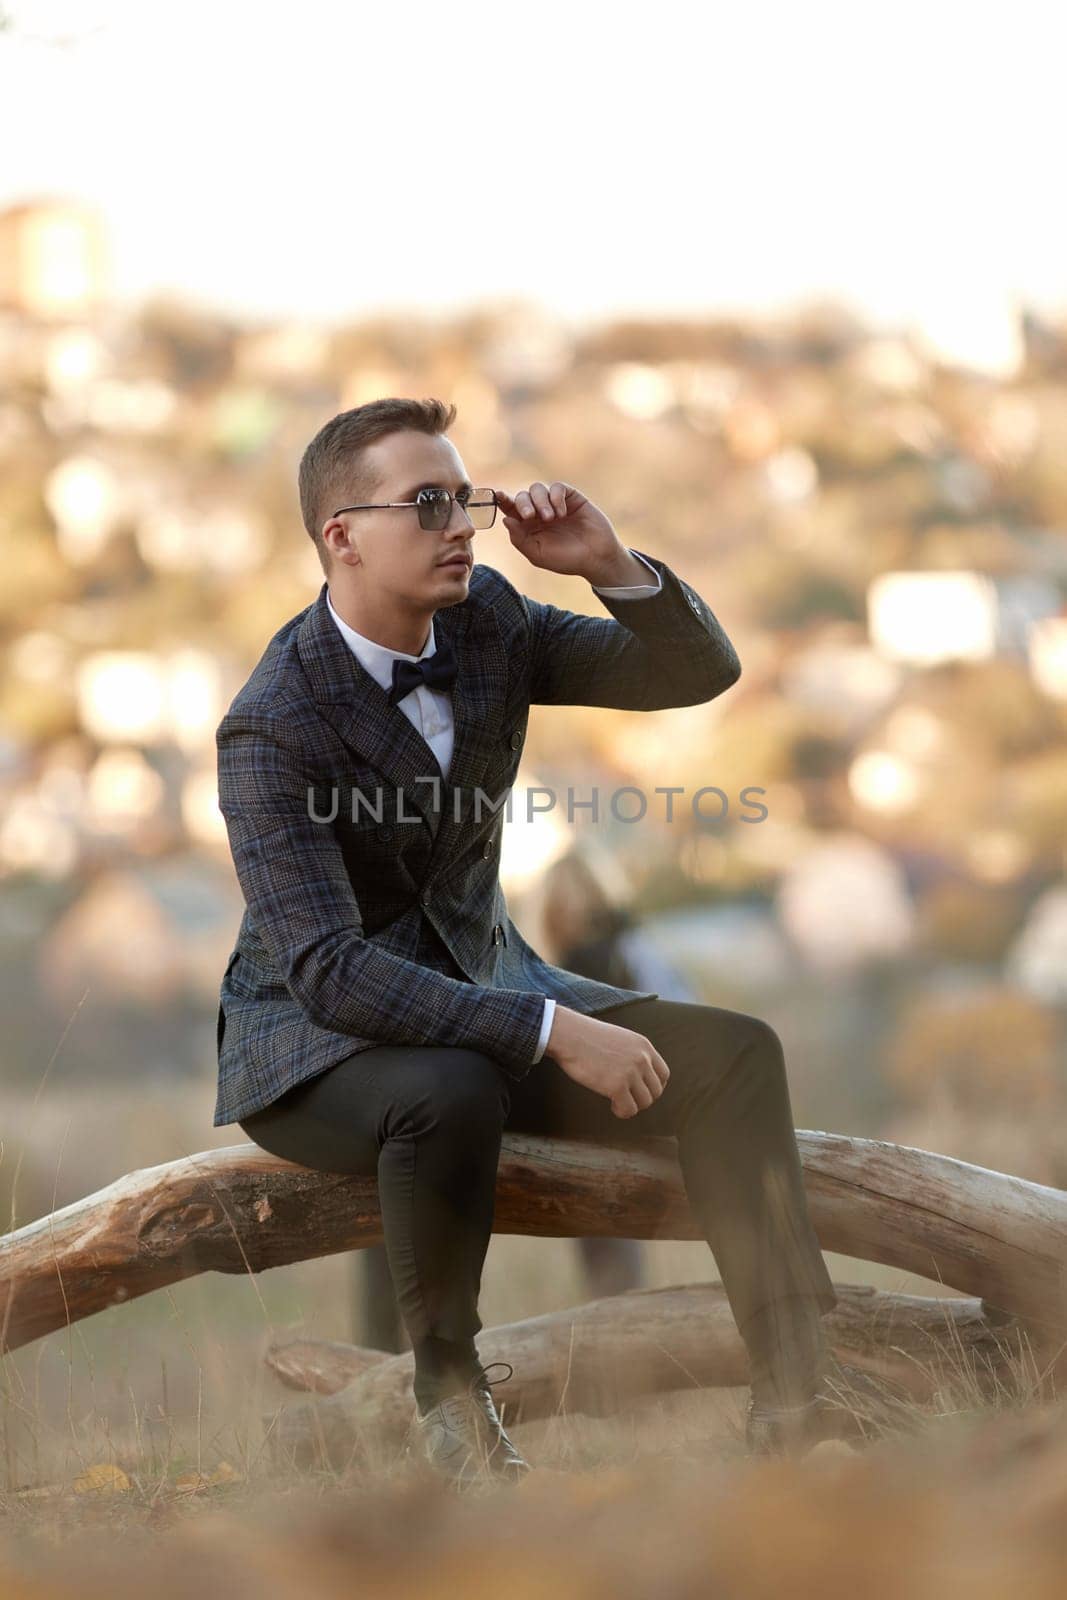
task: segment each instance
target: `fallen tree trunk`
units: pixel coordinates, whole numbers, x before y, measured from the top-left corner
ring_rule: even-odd
[[[505,1425],[543,1419],[562,1411],[607,1417],[638,1401],[679,1389],[742,1386],[749,1382],[748,1358],[721,1285],[710,1283],[627,1292],[566,1310],[484,1330],[476,1340],[482,1362],[509,1361],[515,1373],[493,1390],[498,1408],[506,1404]],[[919,1405],[953,1380],[961,1391],[989,1395],[1013,1385],[1013,1364],[1026,1359],[1026,1335],[1021,1323],[990,1319],[977,1298],[921,1297],[837,1283],[839,1302],[823,1321],[830,1344],[843,1360],[902,1389]],[[285,1387],[313,1393],[284,1407],[271,1432],[275,1461],[299,1466],[328,1465],[338,1469],[400,1444],[412,1415],[413,1354],[391,1355],[338,1342],[296,1340],[269,1347],[264,1360]]]
[[[0,1238],[0,1351],[9,1350],[101,1310],[204,1271],[251,1272],[374,1244],[382,1238],[376,1179],[319,1172],[281,1160],[251,1143],[202,1153],[130,1174],[89,1197]],[[798,1139],[814,1224],[823,1249],[891,1265],[973,1295],[1055,1337],[1067,1327],[1067,1193],[909,1146],[801,1130]],[[499,1163],[494,1232],[559,1237],[606,1235],[654,1239],[702,1238],[686,1199],[673,1138],[654,1138],[615,1144],[506,1133]]]

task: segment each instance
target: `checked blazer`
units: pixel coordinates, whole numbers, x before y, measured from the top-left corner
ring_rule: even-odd
[[[646,598],[600,598],[611,616],[590,617],[532,600],[493,567],[474,564],[466,599],[435,611],[435,637],[455,649],[459,670],[453,686],[454,746],[447,782],[428,743],[348,648],[327,608],[325,580],[316,600],[280,628],[216,729],[219,803],[246,906],[220,988],[217,1037],[219,1076],[214,1126],[233,1123],[355,1052],[383,1043],[476,1047],[518,1079],[533,1063],[547,995],[585,1015],[656,994],[602,983],[549,964],[522,938],[510,919],[498,875],[506,794],[516,778],[531,704],[578,704],[647,711],[707,702],[731,686],[741,674],[736,652],[707,603],[660,559],[645,556],[663,579],[660,593]]]

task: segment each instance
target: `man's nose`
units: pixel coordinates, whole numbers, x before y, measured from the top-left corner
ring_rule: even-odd
[[[454,498],[452,504],[449,523],[447,529],[449,533],[456,532],[465,536],[468,531],[475,531],[473,522],[468,509],[461,502]],[[458,508],[461,517],[457,523],[455,515]]]

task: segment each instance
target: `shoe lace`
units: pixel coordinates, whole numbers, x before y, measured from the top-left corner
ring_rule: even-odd
[[[504,1382],[514,1374],[514,1367],[504,1360],[478,1367],[468,1380],[465,1389],[445,1396],[438,1403],[443,1412],[455,1426],[459,1424],[469,1415],[484,1415],[478,1401],[478,1393],[487,1394],[494,1384]],[[487,1374],[494,1366],[506,1366],[508,1370],[504,1377],[489,1379]]]
[[[514,1373],[514,1367],[505,1360],[501,1360],[482,1365],[469,1381],[468,1388],[472,1395],[476,1388],[487,1389],[496,1384],[507,1381]],[[486,1375],[491,1368],[496,1366],[506,1366],[508,1370],[504,1377],[489,1380]]]

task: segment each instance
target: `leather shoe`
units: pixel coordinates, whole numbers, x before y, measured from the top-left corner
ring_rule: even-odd
[[[828,1439],[868,1443],[890,1426],[914,1426],[914,1413],[901,1393],[888,1383],[876,1379],[830,1354],[811,1400],[803,1405],[788,1409],[771,1407],[750,1396],[746,1417],[746,1443],[751,1454],[802,1456],[815,1445]]]
[[[424,1414],[416,1408],[409,1435],[408,1453],[418,1455],[458,1488],[487,1480],[517,1482],[532,1469],[506,1434],[490,1393],[491,1384],[506,1381],[515,1371],[506,1361],[479,1368],[463,1391],[445,1396]],[[491,1366],[506,1365],[509,1369],[505,1377],[490,1381],[486,1375]]]

